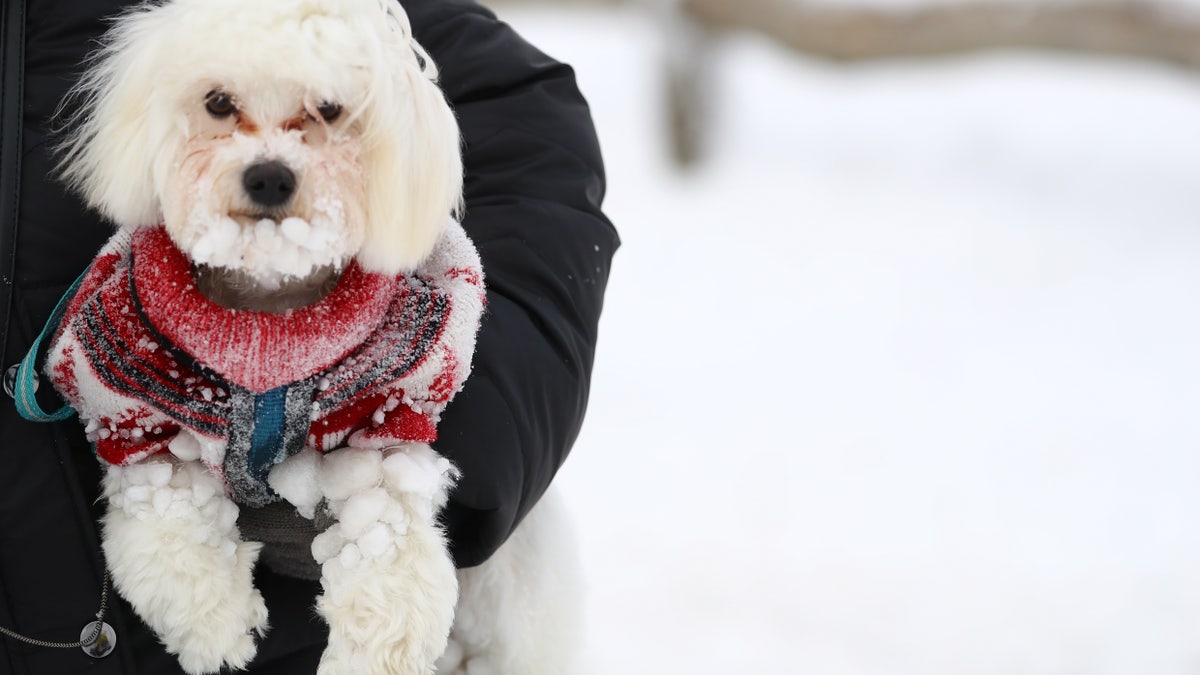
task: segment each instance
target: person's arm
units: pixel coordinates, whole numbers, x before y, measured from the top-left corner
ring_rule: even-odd
[[[410,0],[405,3],[417,37],[440,68],[440,81],[458,117],[464,138],[465,190],[464,226],[482,256],[489,303],[480,332],[473,373],[442,419],[436,448],[459,466],[462,476],[443,515],[456,563],[462,568],[482,563],[500,546],[544,492],[576,439],[584,416],[604,290],[618,237],[599,207],[604,193],[603,165],[589,111],[576,86],[573,70],[536,50],[489,11],[468,0]]]

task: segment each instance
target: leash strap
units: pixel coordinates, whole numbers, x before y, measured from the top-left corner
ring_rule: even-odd
[[[35,396],[38,381],[37,370],[37,361],[43,339],[55,332],[62,318],[63,313],[69,302],[76,294],[84,278],[90,272],[90,267],[77,278],[66,292],[59,300],[50,317],[19,365],[13,385],[13,395],[17,410],[21,417],[32,422],[56,422],[68,419],[76,413],[75,409],[67,404],[52,413],[42,409]]]

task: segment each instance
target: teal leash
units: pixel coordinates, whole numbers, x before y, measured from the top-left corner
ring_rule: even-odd
[[[37,361],[41,345],[45,338],[56,331],[68,303],[76,294],[84,278],[90,270],[90,266],[75,281],[59,300],[47,322],[18,366],[12,393],[18,412],[22,418],[32,422],[56,422],[68,419],[76,413],[75,409],[69,405],[65,405],[53,412],[48,412],[42,409],[35,396],[38,384]]]
[[[68,404],[53,412],[45,412],[37,401],[35,394],[38,385],[37,360],[41,345],[45,338],[56,331],[66,307],[77,292],[90,268],[89,266],[73,283],[59,300],[43,328],[18,366],[12,388],[12,393],[16,408],[21,417],[31,422],[54,422],[66,420],[77,412]],[[0,625],[0,635],[35,646],[47,648],[82,648],[85,653],[94,658],[103,658],[112,652],[116,643],[116,633],[104,620],[108,603],[109,573],[105,570],[101,586],[100,606],[95,620],[85,625],[77,642],[57,642],[34,639]]]

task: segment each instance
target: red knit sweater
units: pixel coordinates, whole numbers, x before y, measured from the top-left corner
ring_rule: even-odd
[[[484,298],[481,267],[475,250],[457,223],[450,223],[430,258],[413,274],[393,277],[368,273],[351,263],[330,295],[314,305],[283,314],[230,310],[211,302],[196,289],[190,264],[161,227],[122,229],[106,244],[68,305],[48,356],[46,372],[58,390],[79,412],[99,457],[107,463],[127,464],[166,450],[180,433],[191,434],[208,466],[224,475],[232,495],[240,502],[259,505],[276,499],[264,481],[269,467],[308,445],[322,452],[344,446],[378,448],[410,441],[433,442],[442,411],[468,375]]]

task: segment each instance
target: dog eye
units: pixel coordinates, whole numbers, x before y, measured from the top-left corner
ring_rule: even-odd
[[[205,105],[206,109],[213,117],[220,118],[224,118],[235,112],[236,108],[231,98],[223,92],[219,91],[213,91],[206,95]]]
[[[317,106],[317,111],[326,122],[331,122],[338,118],[342,111],[342,106],[339,104],[331,102],[323,102]]]

